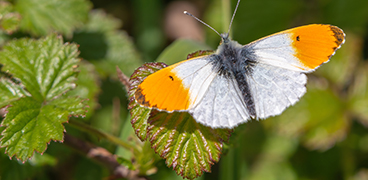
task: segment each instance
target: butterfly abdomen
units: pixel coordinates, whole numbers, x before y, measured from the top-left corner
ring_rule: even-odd
[[[253,67],[258,63],[254,59],[250,59],[243,51],[240,44],[234,41],[229,41],[228,43],[224,43],[220,45],[218,52],[214,55],[213,66],[215,71],[217,71],[220,76],[224,76],[229,79],[238,87],[239,93],[239,98],[243,98],[244,105],[249,115],[254,118],[256,117],[256,111],[253,97],[249,88],[249,85],[247,81],[249,77],[251,77]]]

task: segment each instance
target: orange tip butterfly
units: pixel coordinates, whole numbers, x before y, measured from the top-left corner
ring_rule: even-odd
[[[137,102],[143,106],[169,112],[176,111],[189,112],[198,123],[214,128],[232,128],[251,119],[262,119],[280,114],[288,107],[296,103],[306,92],[307,77],[304,73],[309,73],[328,61],[335,52],[345,42],[345,34],[340,28],[331,25],[315,24],[297,27],[274,34],[244,45],[230,39],[228,33],[221,34],[205,23],[189,13],[184,12],[212,29],[221,36],[222,42],[214,54],[192,58],[164,68],[146,77],[138,87],[134,95]],[[239,4],[239,0],[235,9],[229,28],[230,29],[235,13]]]

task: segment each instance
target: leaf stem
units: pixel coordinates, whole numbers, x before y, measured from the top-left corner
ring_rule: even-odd
[[[123,147],[129,150],[138,151],[137,148],[130,144],[125,142],[114,136],[106,133],[94,128],[93,127],[86,124],[73,119],[69,119],[69,124],[77,128],[82,131],[87,132],[105,139],[115,144]]]

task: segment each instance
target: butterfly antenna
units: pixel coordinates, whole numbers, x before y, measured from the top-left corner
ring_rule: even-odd
[[[194,18],[198,21],[205,25],[211,29],[215,32],[222,38],[222,36],[217,32],[219,31],[217,31],[212,27],[201,20],[195,16],[190,13],[186,11],[184,11],[184,15],[185,14]]]
[[[231,33],[230,32],[231,27],[236,13],[240,2],[240,0],[238,0],[238,1],[235,8],[233,15],[231,19],[229,27],[228,32],[227,34]]]

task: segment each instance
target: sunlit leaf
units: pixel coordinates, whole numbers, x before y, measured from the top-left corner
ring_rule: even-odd
[[[8,126],[2,133],[1,146],[6,148],[7,154],[11,157],[15,155],[17,158],[24,161],[31,157],[35,151],[42,153],[47,148],[47,144],[51,140],[58,141],[62,141],[63,139],[64,126],[61,124],[67,121],[71,111],[72,116],[82,112],[78,112],[82,105],[80,99],[73,98],[60,100],[61,98],[55,100],[56,102],[52,101],[46,105],[30,97],[26,97],[12,103],[11,103],[6,116],[2,123],[2,126]],[[76,110],[75,114],[72,111]],[[69,101],[74,99],[74,101]]]
[[[46,150],[48,144],[51,140],[56,141],[62,141],[65,129],[62,123],[67,122],[70,116],[84,116],[86,106],[81,98],[68,96],[64,94],[75,87],[76,73],[77,62],[81,61],[77,58],[78,54],[77,46],[74,44],[64,44],[61,38],[55,35],[51,35],[39,40],[25,39],[15,40],[8,43],[0,53],[0,61],[3,65],[2,69],[12,75],[20,83],[17,84],[9,80],[3,80],[0,85],[2,92],[6,97],[4,100],[10,102],[5,119],[2,121],[1,126],[7,127],[1,132],[0,147],[6,147],[6,153],[11,157],[15,155],[18,159],[24,161],[32,157],[34,151],[42,153]]]
[[[18,0],[15,4],[16,11],[20,13],[22,17],[21,24],[21,29],[32,34],[37,36],[46,35],[52,32],[56,31],[63,34],[67,36],[71,36],[73,31],[78,27],[82,26],[87,19],[88,15],[88,11],[90,10],[91,6],[90,2],[86,0],[65,0],[61,1],[55,0]]]
[[[57,37],[56,35],[51,35],[46,38],[38,40],[26,39],[22,39],[10,42],[5,46],[0,54],[0,62],[5,65],[2,70],[10,72],[15,78],[18,78],[32,96],[36,99],[41,101],[44,100],[50,100],[58,96],[59,96],[75,87],[76,73],[75,69],[80,60],[77,58],[78,54],[78,50],[76,44],[64,45],[61,37]]]
[[[202,175],[203,171],[211,172],[211,165],[219,161],[222,150],[222,143],[227,140],[232,130],[226,129],[212,129],[196,122],[189,113],[178,112],[170,113],[154,111],[148,121],[148,129],[147,127],[148,138],[156,152],[163,158],[166,159],[166,164],[174,169],[176,173],[186,178],[191,179]]]

